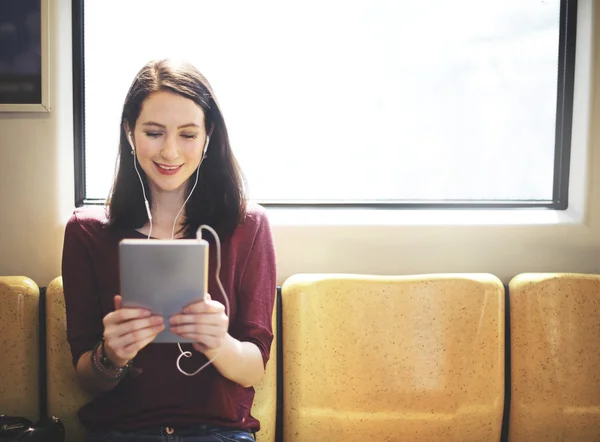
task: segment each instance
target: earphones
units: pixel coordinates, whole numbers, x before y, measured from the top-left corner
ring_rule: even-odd
[[[221,257],[221,246],[219,237],[215,230],[207,225],[201,225],[196,233],[196,237],[199,241],[202,237],[202,229],[209,230],[215,239],[217,250],[217,263],[215,271],[215,278],[225,301],[225,314],[228,315],[230,310],[229,300],[220,279]],[[171,239],[174,239],[175,229],[176,224],[179,217],[197,185],[200,167],[207,155],[207,150],[214,127],[214,123],[210,129],[209,133],[207,134],[202,157],[196,171],[196,176],[194,184],[190,192],[176,216],[173,223],[172,230]],[[152,217],[142,178],[137,166],[137,159],[131,131],[127,132],[127,138],[132,150],[131,152],[134,158],[134,167],[138,176],[143,192],[144,201],[150,225],[147,239],[150,240],[152,231]],[[219,350],[212,359],[209,360],[197,370],[193,373],[186,373],[180,366],[180,361],[182,357],[191,358],[193,354],[189,351],[183,351],[180,342],[177,343],[180,353],[176,362],[177,367],[180,372],[187,376],[194,376],[201,371],[215,360],[221,351]]]
[[[230,307],[228,298],[220,279],[221,257],[221,246],[218,234],[208,225],[201,225],[197,231],[196,235],[197,239],[201,239],[201,232],[203,228],[209,230],[215,239],[217,247],[217,263],[215,271],[215,278],[225,301],[225,311],[226,315],[229,315]],[[197,370],[192,373],[188,373],[181,369],[180,364],[181,357],[191,358],[193,354],[189,351],[183,351],[179,342],[177,344],[181,354],[178,357],[176,362],[178,370],[183,374],[187,376],[194,376],[197,374],[214,361],[220,353],[221,349],[217,352],[213,358],[209,360]]]
[[[149,228],[148,239],[150,239],[153,227],[152,220],[152,216],[150,208],[142,178],[137,166],[137,157],[134,143],[132,137],[132,132],[128,130],[127,139],[131,147],[131,153],[134,158],[134,167],[140,181],[144,198],[144,202],[149,222]],[[194,185],[191,191],[177,215],[174,221],[172,234],[172,238],[174,235],[174,231],[177,219],[194,190],[198,181],[198,176],[200,167],[207,155],[207,150],[214,127],[214,123],[211,127],[209,132],[206,137],[206,141],[203,150],[203,154],[199,164],[196,170],[196,177]]]

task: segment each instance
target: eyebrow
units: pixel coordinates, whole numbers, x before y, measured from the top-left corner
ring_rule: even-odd
[[[166,127],[167,126],[154,122],[151,121],[143,123],[143,126],[152,126],[159,127],[165,129]],[[194,127],[198,128],[200,127],[198,124],[194,123],[188,123],[177,127],[180,129],[190,127]]]

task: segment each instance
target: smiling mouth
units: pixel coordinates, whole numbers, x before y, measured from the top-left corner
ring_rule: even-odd
[[[184,164],[170,166],[172,165],[165,165],[154,162],[155,165],[157,169],[161,174],[170,175],[176,173],[183,165]]]

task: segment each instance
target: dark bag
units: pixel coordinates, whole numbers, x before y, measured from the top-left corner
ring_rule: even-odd
[[[33,422],[25,418],[12,416],[0,415],[0,442],[14,442],[19,441],[42,442],[64,442],[65,438],[65,431],[64,426],[58,418],[54,417],[43,418],[34,424]]]
[[[11,441],[15,437],[25,430],[31,427],[33,422],[23,417],[8,416],[4,415],[0,415],[0,442]]]

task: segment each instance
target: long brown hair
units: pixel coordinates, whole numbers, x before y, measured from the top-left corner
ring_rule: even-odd
[[[206,156],[199,171],[198,182],[185,207],[184,232],[186,236],[194,234],[201,224],[209,224],[223,240],[229,237],[246,216],[245,179],[231,148],[225,121],[211,87],[205,77],[193,66],[187,63],[180,63],[169,60],[160,60],[147,63],[137,74],[126,97],[122,113],[116,175],[108,202],[109,216],[109,224],[117,228],[132,229],[139,229],[148,222],[141,185],[133,164],[137,159],[131,155],[131,149],[125,131],[126,123],[133,132],[143,104],[150,94],[159,91],[167,91],[176,93],[195,102],[204,112],[205,127],[207,134],[212,126],[212,133]],[[142,168],[138,166],[150,205],[152,203],[146,175]],[[197,173],[193,173],[187,183],[190,190]]]

